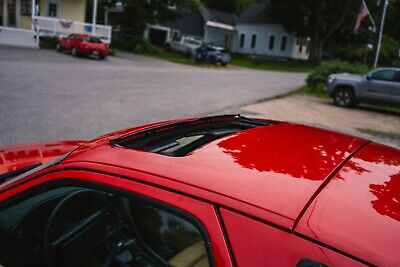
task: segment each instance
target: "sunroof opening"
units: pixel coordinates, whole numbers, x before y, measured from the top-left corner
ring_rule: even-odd
[[[226,136],[245,130],[268,125],[273,123],[266,121],[246,118],[238,115],[223,116],[210,117],[167,125],[150,129],[110,141],[110,144],[121,147],[133,149],[155,153],[173,157],[181,157],[186,155],[203,146],[208,143]]]

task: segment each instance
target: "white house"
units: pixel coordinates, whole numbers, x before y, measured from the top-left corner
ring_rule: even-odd
[[[152,43],[156,45],[164,45],[172,40],[176,36],[190,36],[197,37],[207,43],[212,43],[219,46],[226,47],[231,47],[233,43],[236,34],[235,25],[237,17],[233,14],[206,8],[202,6],[198,8],[184,7],[176,7],[180,17],[176,20],[167,22],[160,25],[148,25],[148,26],[144,33],[144,37]]]
[[[305,60],[308,59],[309,53],[309,42],[305,39],[298,38],[292,34],[287,33],[279,22],[267,15],[268,1],[266,2],[257,2],[250,5],[243,14],[240,15],[236,23],[236,30],[235,39],[231,50],[236,53],[247,54],[258,56],[275,57],[284,58],[301,59]]]

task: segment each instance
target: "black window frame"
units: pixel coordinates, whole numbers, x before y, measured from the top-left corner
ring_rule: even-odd
[[[281,41],[281,51],[286,51],[287,47],[288,36],[282,36]]]
[[[276,36],[274,35],[270,35],[269,38],[269,44],[268,46],[269,50],[273,51],[275,47],[275,42]]]
[[[240,48],[244,48],[245,44],[245,35],[246,34],[242,33],[240,35],[240,45],[239,43],[240,47]]]
[[[49,181],[36,185],[14,195],[0,202],[0,211],[20,202],[39,194],[62,187],[79,187],[83,189],[87,189],[105,192],[105,193],[114,194],[127,199],[132,199],[136,201],[142,202],[147,205],[171,214],[185,220],[193,225],[197,229],[201,236],[206,249],[208,262],[210,267],[215,267],[215,261],[210,239],[207,231],[204,225],[197,218],[186,211],[167,203],[156,200],[148,196],[144,196],[126,189],[120,188],[113,185],[106,185],[81,179],[74,177],[69,178],[60,178],[56,180]],[[118,175],[106,174],[115,178],[120,178],[128,180],[132,180],[132,178]],[[101,172],[90,172],[94,175]],[[22,183],[17,186],[21,186],[26,183]],[[139,183],[141,182],[135,181],[135,182]],[[168,191],[170,190],[162,189]],[[158,253],[157,255],[161,257]]]
[[[252,34],[251,43],[251,48],[254,49],[256,48],[257,38],[257,34]]]

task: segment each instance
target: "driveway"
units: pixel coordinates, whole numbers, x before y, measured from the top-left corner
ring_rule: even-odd
[[[252,116],[292,122],[320,127],[368,138],[381,143],[400,148],[400,113],[385,111],[384,110],[370,107],[360,107],[349,109],[334,106],[330,100],[310,96],[296,95],[290,96],[244,106],[242,112],[252,114]]]
[[[271,72],[242,69],[204,68],[181,65],[141,56],[125,54],[102,61],[73,57],[50,50],[35,50],[0,47],[0,144],[28,142],[53,139],[67,139],[78,138],[89,139],[111,131],[153,121],[240,111],[240,106],[286,93],[296,89],[304,82],[306,74]]]

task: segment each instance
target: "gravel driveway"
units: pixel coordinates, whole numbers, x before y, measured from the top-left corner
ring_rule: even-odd
[[[347,109],[338,107],[333,105],[332,101],[309,96],[295,95],[280,98],[243,107],[243,111],[251,114],[256,117],[261,117],[278,120],[287,121],[310,125],[360,136],[393,146],[400,147],[400,114],[379,111],[374,109],[358,108]],[[376,134],[377,135],[365,134],[369,132],[382,133],[382,135]]]
[[[181,65],[146,57],[124,54],[101,61],[73,57],[50,50],[32,50],[0,47],[0,144],[28,142],[41,140],[82,138],[89,139],[108,132],[148,122],[177,118],[240,111],[240,106],[267,98],[287,93],[301,86],[305,80],[306,74],[258,71],[245,69],[203,68]]]

